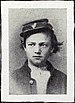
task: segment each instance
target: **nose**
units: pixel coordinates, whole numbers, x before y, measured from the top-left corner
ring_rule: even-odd
[[[37,54],[41,54],[41,50],[39,45],[36,45],[35,48],[35,53]]]

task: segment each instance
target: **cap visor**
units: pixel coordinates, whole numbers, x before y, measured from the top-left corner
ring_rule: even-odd
[[[35,34],[36,33],[44,32],[53,31],[49,29],[51,28],[47,27],[42,27],[44,28],[37,28],[23,32],[19,35],[22,37],[27,37],[27,35]]]

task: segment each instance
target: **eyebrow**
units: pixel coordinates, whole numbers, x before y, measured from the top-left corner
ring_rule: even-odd
[[[41,42],[38,44],[43,43],[50,43],[48,42]],[[29,42],[26,44],[31,43],[37,43],[35,42]]]
[[[27,44],[31,43],[35,44],[35,42],[27,42]]]

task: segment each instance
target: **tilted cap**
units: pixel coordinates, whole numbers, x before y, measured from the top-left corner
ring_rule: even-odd
[[[38,20],[32,21],[28,23],[24,24],[23,23],[22,32],[20,34],[21,37],[26,37],[26,35],[31,34],[37,33],[41,32],[48,31],[54,32],[53,29],[52,25],[48,23],[48,19],[40,19]]]

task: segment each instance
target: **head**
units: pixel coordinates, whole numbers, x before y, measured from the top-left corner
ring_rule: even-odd
[[[54,33],[53,28],[49,23],[48,25],[48,19],[40,19],[42,20],[38,20],[38,21],[37,25],[38,24],[38,26],[36,25],[32,25],[36,27],[35,29],[33,26],[31,30],[30,28],[27,32],[26,28],[27,27],[25,24],[26,27],[22,28],[26,30],[26,31],[21,33],[21,37],[22,35],[24,39],[23,46],[25,51],[28,58],[28,61],[34,65],[38,66],[42,66],[45,65],[48,58],[52,53],[57,53],[55,52],[59,51],[59,45],[61,45],[61,43],[58,43],[57,39]],[[33,21],[36,23],[37,21]],[[30,24],[32,23],[31,21]],[[30,26],[29,23],[28,25]],[[41,21],[41,25],[40,23]]]

